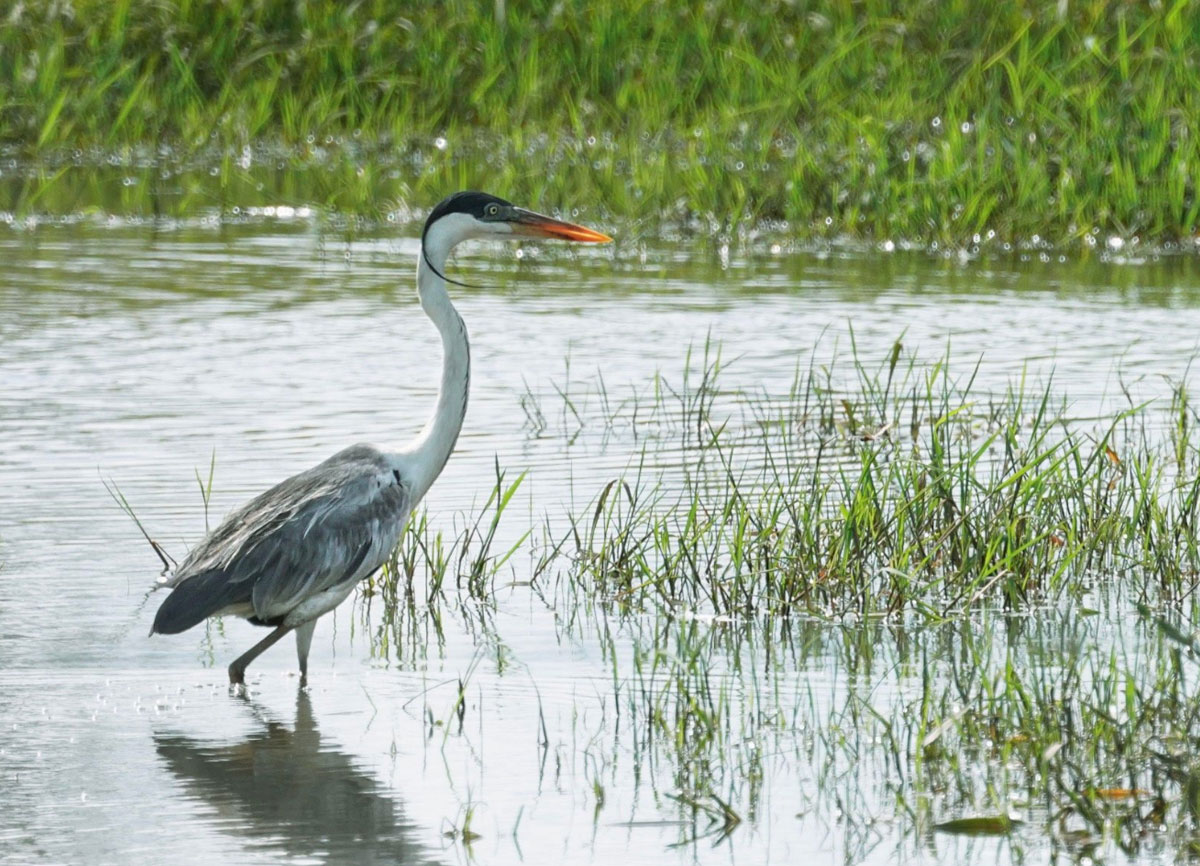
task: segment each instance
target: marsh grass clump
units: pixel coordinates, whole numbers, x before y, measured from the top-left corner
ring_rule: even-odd
[[[1134,858],[1153,850],[1190,850],[1200,838],[1200,769],[1189,746],[1200,736],[1197,684],[1196,520],[1200,450],[1186,370],[1159,402],[1138,402],[1124,390],[1118,408],[1081,416],[1053,383],[1020,377],[998,390],[978,385],[978,365],[964,368],[946,356],[925,364],[898,341],[884,357],[841,356],[802,367],[782,394],[730,386],[736,370],[713,343],[687,356],[682,376],[659,375],[631,392],[570,378],[522,394],[533,437],[559,437],[571,448],[638,443],[628,472],[595,481],[592,499],[548,518],[535,533],[492,530],[511,509],[516,487],[499,469],[487,504],[443,542],[420,520],[376,588],[386,603],[379,651],[414,664],[442,634],[440,602],[458,593],[458,615],[477,642],[502,647],[505,640],[488,614],[506,570],[552,615],[559,640],[594,647],[596,691],[572,692],[566,726],[549,725],[539,709],[534,735],[541,754],[582,750],[580,786],[598,824],[632,785],[640,807],[679,824],[679,846],[735,840],[772,814],[779,791],[798,791],[804,832],[838,831],[851,859],[863,859],[883,838],[905,850],[948,849],[979,836],[999,836],[1024,850]],[[497,676],[513,662],[497,648]]]
[[[499,466],[488,503],[452,541],[417,517],[378,586],[389,606],[414,593],[413,578],[424,575],[426,602],[439,598],[448,576],[469,598],[488,600],[497,577],[520,549],[531,555],[530,573],[519,577],[544,593],[604,601],[625,609],[672,609],[734,617],[796,614],[882,616],[910,612],[938,621],[984,605],[1016,610],[1082,597],[1098,580],[1135,586],[1143,599],[1187,595],[1200,573],[1200,439],[1186,379],[1172,384],[1167,401],[1136,403],[1126,394],[1125,406],[1096,417],[1077,417],[1050,380],[1036,385],[1023,376],[997,393],[976,386],[977,367],[959,373],[948,356],[924,365],[898,342],[874,365],[856,354],[798,370],[790,390],[780,395],[726,388],[720,350],[712,344],[686,359],[679,383],[658,374],[647,387],[622,396],[603,383],[556,382],[548,399],[527,388],[520,399],[534,437],[561,436],[570,444],[597,432],[604,442],[634,442],[636,458],[626,472],[597,482],[585,505],[549,514],[540,530],[497,536],[500,520],[525,476],[508,483]]]
[[[342,213],[375,214],[382,195],[425,204],[461,187],[494,188],[531,201],[592,200],[627,218],[729,235],[760,224],[809,240],[848,236],[976,247],[1190,243],[1200,215],[1194,172],[1198,159],[1200,9],[1185,3],[905,4],[720,0],[700,6],[662,2],[488,4],[450,3],[397,9],[387,2],[274,4],[236,0],[219,4],[80,0],[13,5],[0,28],[0,146],[11,159],[0,175],[0,210],[47,213],[107,212],[178,215],[283,203],[324,205]]]
[[[630,472],[601,484],[589,506],[568,517],[566,529],[548,520],[534,574],[569,590],[624,606],[660,605],[732,616],[797,613],[881,615],[911,610],[936,620],[983,603],[1016,609],[1080,595],[1094,580],[1128,580],[1145,591],[1186,592],[1195,581],[1200,564],[1195,525],[1200,487],[1193,417],[1185,389],[1178,387],[1167,410],[1135,404],[1099,420],[1075,419],[1050,382],[1038,387],[1020,380],[1001,393],[980,392],[973,372],[956,376],[947,357],[929,366],[903,357],[899,342],[887,358],[870,369],[857,356],[844,363],[853,380],[839,381],[833,365],[803,370],[786,398],[721,391],[719,356],[702,359],[703,373],[669,398],[675,423],[666,428],[684,457],[677,471],[649,471],[647,461],[662,440],[647,441]]]

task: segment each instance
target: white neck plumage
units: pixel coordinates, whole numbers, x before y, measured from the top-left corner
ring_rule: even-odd
[[[470,371],[469,343],[465,324],[450,300],[445,281],[441,276],[452,248],[467,236],[473,225],[465,222],[470,218],[463,215],[465,220],[443,219],[430,228],[423,241],[423,250],[418,262],[417,275],[418,294],[423,309],[440,333],[443,352],[442,371],[437,403],[433,414],[416,440],[403,454],[408,465],[414,503],[422,498],[444,467],[454,448],[464,420],[468,400]]]

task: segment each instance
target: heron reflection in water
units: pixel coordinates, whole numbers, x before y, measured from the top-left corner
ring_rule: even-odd
[[[256,713],[263,730],[233,745],[201,740],[174,733],[154,733],[155,749],[190,798],[211,806],[221,818],[214,822],[221,830],[282,850],[290,856],[323,857],[326,862],[429,864],[441,862],[416,840],[418,830],[401,815],[401,804],[380,786],[371,773],[357,765],[351,756],[323,742],[314,720],[308,691],[302,689],[298,690],[294,729]]]

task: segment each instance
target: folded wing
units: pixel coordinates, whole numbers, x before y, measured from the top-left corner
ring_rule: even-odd
[[[209,616],[226,611],[239,613],[265,624],[277,623],[299,604],[325,590],[369,575],[385,562],[398,541],[411,508],[410,493],[399,472],[393,470],[381,451],[361,444],[338,453],[317,466],[280,483],[231,514],[192,551],[172,579],[173,590],[157,611],[153,632],[174,633],[190,628]]]

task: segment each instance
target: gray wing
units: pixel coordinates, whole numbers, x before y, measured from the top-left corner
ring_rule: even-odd
[[[399,472],[393,470],[383,454],[370,446],[355,445],[268,490],[228,516],[188,556],[172,578],[173,591],[157,612],[153,631],[164,633],[181,631],[224,609],[251,604],[254,618],[268,624],[279,620],[301,602],[333,586],[362,578],[379,568],[397,544],[411,507],[411,495]]]

